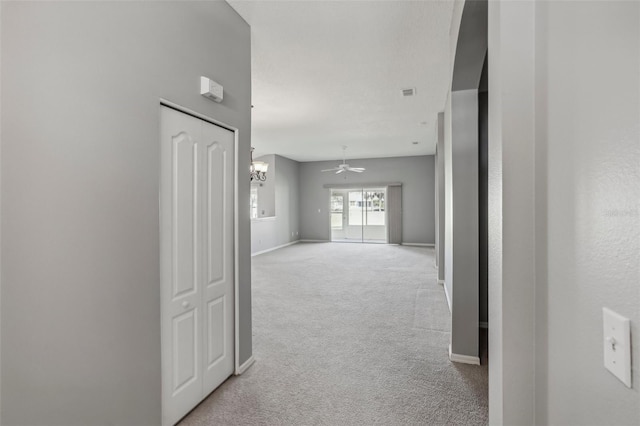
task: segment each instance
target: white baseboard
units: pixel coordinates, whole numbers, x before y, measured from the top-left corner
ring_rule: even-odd
[[[488,326],[488,322],[482,321],[480,322],[479,323],[479,328],[487,329],[489,328]]]
[[[419,243],[404,243],[403,241],[402,245],[404,246],[408,246],[425,247],[435,247],[435,244]]]
[[[252,257],[256,256],[273,251],[289,246],[299,243],[302,240],[297,240],[292,242],[291,242],[278,246],[274,247],[264,250],[254,253],[251,255]]]
[[[304,243],[324,243],[331,242],[328,240],[320,240],[306,239],[302,239],[298,241]]]
[[[452,313],[452,304],[450,296],[448,292],[447,287],[445,281],[442,281],[442,286],[443,284],[445,294],[447,301],[450,313]]]
[[[240,366],[235,371],[234,375],[240,375],[244,373],[248,368],[252,366],[255,361],[255,359],[252,354],[252,356]]]
[[[449,345],[449,357],[452,362],[464,363],[467,364],[476,365],[480,365],[480,358],[476,356],[461,355],[452,353],[451,345]]]

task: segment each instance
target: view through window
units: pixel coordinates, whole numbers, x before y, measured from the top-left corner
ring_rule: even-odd
[[[343,223],[344,201],[344,194],[331,194],[331,225],[332,229],[339,230],[343,230]]]
[[[331,211],[331,223],[332,241],[357,242],[374,242],[383,243],[387,241],[386,222],[386,188],[377,188],[375,189],[335,189],[331,191],[330,207]]]

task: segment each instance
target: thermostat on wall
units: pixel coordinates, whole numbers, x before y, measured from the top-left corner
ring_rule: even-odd
[[[201,83],[200,94],[216,102],[222,102],[223,98],[223,86],[208,78],[201,75]]]

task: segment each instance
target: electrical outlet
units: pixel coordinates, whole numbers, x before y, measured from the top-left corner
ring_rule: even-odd
[[[604,333],[603,337],[604,351],[604,364],[607,369],[628,387],[632,388],[631,379],[631,345],[630,320],[622,316],[607,308],[603,308],[603,319]]]

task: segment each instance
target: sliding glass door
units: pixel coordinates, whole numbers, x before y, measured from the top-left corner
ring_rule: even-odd
[[[345,205],[345,194],[338,192],[332,192],[330,209],[331,215],[331,230],[332,240],[341,240],[346,238],[345,225],[347,219],[344,207]]]
[[[385,202],[386,188],[377,188],[369,189],[332,189],[331,194],[331,229],[332,241],[347,242],[387,243],[386,207]]]
[[[363,197],[365,201],[363,215],[363,240],[375,242],[387,242],[386,216],[385,205],[385,190],[375,189],[377,190],[367,190],[363,191]]]
[[[346,239],[352,241],[362,242],[363,233],[362,226],[363,207],[362,204],[362,190],[350,190],[347,192],[348,208],[348,214],[346,227]]]

